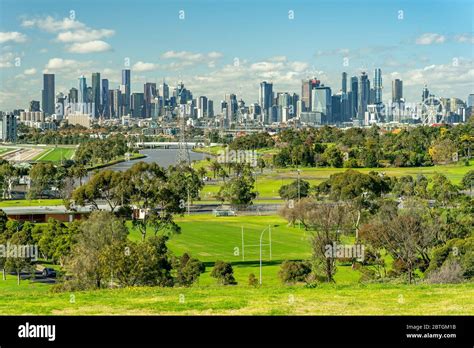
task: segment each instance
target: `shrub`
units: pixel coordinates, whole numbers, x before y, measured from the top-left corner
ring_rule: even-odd
[[[302,282],[306,281],[308,276],[311,272],[311,266],[308,262],[304,261],[291,261],[287,260],[282,263],[279,273],[279,276],[283,283],[290,283]]]
[[[248,281],[248,285],[254,287],[256,287],[258,284],[258,280],[255,275],[256,274],[250,273],[249,276]]]
[[[427,282],[432,283],[459,283],[463,281],[463,270],[458,261],[454,261],[449,260],[443,264],[441,268],[435,270],[429,273],[426,279]]]
[[[180,257],[175,259],[172,267],[176,269],[176,284],[183,286],[189,286],[193,284],[205,270],[205,267],[203,263],[197,259],[191,258],[189,254],[185,253]]]
[[[220,260],[218,260],[215,264],[210,276],[216,278],[219,284],[226,285],[233,285],[237,284],[234,277],[233,273],[233,269],[231,264]]]

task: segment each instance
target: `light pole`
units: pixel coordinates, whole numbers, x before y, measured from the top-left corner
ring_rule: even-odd
[[[270,224],[268,227],[263,230],[260,236],[260,244],[259,242],[260,248],[260,271],[259,284],[262,285],[262,241],[263,235],[268,228],[269,234],[270,253],[270,260],[271,258],[271,229]]]

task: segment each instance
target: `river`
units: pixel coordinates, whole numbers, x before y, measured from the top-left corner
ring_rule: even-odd
[[[140,161],[143,161],[148,163],[152,162],[156,162],[161,166],[167,168],[172,165],[176,164],[178,149],[145,149],[140,151],[140,153],[146,155],[146,157],[141,159],[127,161],[116,164],[106,168],[118,171],[123,171],[128,169]],[[190,158],[191,161],[198,160],[202,160],[206,158],[211,156],[207,154],[199,153],[189,150]]]

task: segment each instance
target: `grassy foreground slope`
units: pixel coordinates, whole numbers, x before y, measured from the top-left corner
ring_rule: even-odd
[[[7,315],[151,315],[380,315],[474,315],[474,284],[450,285],[381,285],[377,284],[365,285],[323,285],[314,289],[292,286],[264,286],[260,288],[252,288],[243,283],[237,286],[195,285],[190,288],[144,288],[110,289],[95,291],[53,294],[48,291],[48,286],[24,282],[18,289],[14,276],[10,276],[7,281],[0,281],[0,314]]]
[[[168,243],[169,248],[177,255],[188,252],[206,263],[206,272],[201,275],[198,283],[189,288],[129,288],[79,292],[51,293],[49,285],[23,281],[17,287],[15,276],[8,276],[7,281],[0,280],[0,315],[21,315],[26,314],[59,315],[281,315],[449,315],[474,314],[474,283],[450,285],[431,285],[420,283],[414,285],[398,284],[363,284],[359,282],[360,272],[351,269],[350,265],[339,265],[335,278],[337,284],[321,284],[314,288],[306,288],[302,285],[289,286],[281,284],[278,274],[281,262],[286,259],[304,259],[310,256],[309,244],[304,230],[287,226],[285,221],[277,216],[245,216],[216,218],[208,214],[179,217],[177,221],[182,228],[182,233],[172,237]],[[259,278],[259,247],[246,247],[244,262],[241,255],[241,226],[244,227],[246,245],[257,245],[260,233],[269,223],[272,227],[272,260],[270,260],[268,247],[264,248],[263,256],[262,287],[255,288],[248,285],[248,275],[253,272]],[[219,286],[210,275],[213,262],[219,259],[232,262],[237,286]],[[131,230],[130,238],[136,240],[140,238],[138,232]],[[235,254],[235,247],[239,247],[239,254]],[[263,242],[269,242],[266,233]]]

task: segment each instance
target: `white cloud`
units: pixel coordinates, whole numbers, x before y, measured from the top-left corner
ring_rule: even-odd
[[[463,33],[465,34],[460,34],[455,36],[454,39],[456,42],[463,43],[469,43],[474,44],[474,35],[469,33]]]
[[[78,61],[70,59],[56,58],[51,58],[48,62],[45,67],[46,70],[60,70],[72,68],[75,68],[81,64]]]
[[[95,40],[93,41],[81,43],[75,43],[71,45],[67,48],[68,52],[81,54],[90,53],[95,53],[104,52],[112,50],[112,47],[107,43],[103,41],[99,40]]]
[[[87,42],[97,40],[104,38],[109,37],[115,34],[114,30],[106,29],[88,29],[84,30],[83,29],[75,31],[68,31],[59,33],[57,37],[58,41],[67,43],[74,42]]]
[[[139,61],[133,65],[132,70],[138,72],[142,72],[156,70],[158,67],[158,65],[153,63],[148,63],[140,61]]]
[[[0,43],[3,43],[11,41],[14,42],[20,43],[25,42],[27,37],[23,34],[15,31],[16,32],[0,32]]]
[[[194,62],[207,62],[209,59],[213,60],[221,58],[223,55],[221,52],[214,51],[207,53],[198,53],[186,51],[175,51],[171,50],[173,51],[168,51],[162,54],[161,57],[163,59],[174,59],[183,61]]]
[[[24,70],[24,75],[32,75],[36,74],[37,70],[35,68],[32,68]]]
[[[21,24],[24,27],[28,28],[32,28],[36,27],[41,30],[52,33],[69,30],[74,30],[83,29],[87,26],[83,23],[67,17],[60,20],[57,20],[50,16],[44,18],[24,19]]]
[[[0,68],[9,68],[13,66],[13,64],[12,62],[14,59],[15,58],[13,53],[11,52],[7,52],[5,53],[0,55]]]
[[[444,43],[446,41],[446,37],[443,35],[435,33],[424,33],[416,39],[416,44],[421,45],[427,45]]]

